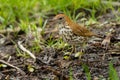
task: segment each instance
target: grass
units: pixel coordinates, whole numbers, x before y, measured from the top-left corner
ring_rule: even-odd
[[[73,77],[72,67],[70,67],[69,78],[69,80],[74,80]]]
[[[77,10],[82,9],[86,10],[86,11],[90,12],[89,17],[91,19],[92,19],[96,20],[96,16],[97,12],[100,12],[99,16],[100,15],[107,12],[105,11],[109,8],[113,10],[114,10],[113,6],[109,3],[110,4],[105,5],[101,3],[101,0],[21,0],[0,0],[0,30],[2,30],[8,28],[8,27],[12,29],[12,28],[19,27],[27,34],[29,33],[29,26],[31,26],[30,29],[32,29],[32,32],[35,32],[36,39],[34,41],[34,45],[31,49],[32,51],[36,51],[39,52],[39,51],[41,48],[42,47],[38,44],[40,43],[37,32],[37,27],[39,27],[43,29],[45,29],[45,25],[47,24],[43,22],[47,19],[49,18],[45,15],[52,14],[64,13],[66,14],[70,17],[75,21],[79,19],[79,17],[82,17],[83,15],[82,13],[78,12],[77,11]],[[65,43],[60,40],[56,43],[56,41],[52,39],[52,36],[50,36],[50,38],[47,42],[47,46],[53,47],[57,47],[60,49],[65,47],[69,45],[63,44]],[[116,79],[114,80],[118,80],[118,77],[116,72],[111,63],[110,62],[109,71],[109,76],[111,80],[113,80],[115,77]],[[83,67],[87,77],[87,80],[91,80],[91,76],[88,67],[85,65],[83,65]],[[120,17],[118,16],[117,15],[117,19],[120,20]],[[18,49],[18,53],[21,53],[19,51]],[[120,8],[117,10],[120,11]],[[22,54],[19,54],[19,55],[20,56]],[[69,80],[72,80],[72,76],[71,79]],[[69,74],[72,75],[72,73]],[[35,25],[38,24],[37,26]]]
[[[110,61],[109,66],[109,76],[110,80],[120,80],[120,78],[119,78],[117,73],[112,63]]]
[[[107,6],[102,5],[100,1],[101,0],[94,0],[90,1],[86,0],[59,0],[59,4],[58,1],[54,0],[31,0],[33,1],[27,0],[22,0],[24,1],[18,0],[5,0],[7,1],[3,0],[0,0],[0,20],[2,23],[2,29],[4,29],[6,25],[12,24],[15,28],[15,23],[20,23],[25,21],[26,23],[30,23],[36,20],[37,22],[38,20],[38,24],[41,25],[43,21],[43,20],[41,19],[46,17],[46,14],[50,14],[52,13],[56,14],[61,12],[66,14],[70,16],[71,16],[71,12],[72,14],[72,18],[75,18],[76,16],[76,12],[74,12],[78,9],[83,8],[91,12],[91,16],[93,19],[97,10],[101,10],[101,14],[104,10],[105,12],[107,8],[104,8]],[[34,17],[36,16],[39,16],[39,18]]]
[[[118,74],[114,67],[112,62],[110,62],[109,65],[109,76],[108,80],[119,80],[120,78],[119,79]],[[86,64],[83,64],[82,67],[86,75],[86,79],[88,80],[92,80],[92,79],[89,68]],[[102,76],[100,77],[99,75],[99,79],[101,80],[106,79]]]
[[[86,77],[87,80],[91,80],[91,75],[89,69],[87,65],[83,64],[82,66],[84,71],[85,71]]]

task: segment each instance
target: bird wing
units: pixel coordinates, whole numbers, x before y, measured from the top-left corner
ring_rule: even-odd
[[[74,33],[79,36],[87,37],[96,36],[96,34],[95,34],[89,30],[85,27],[77,24],[75,22],[72,26],[73,33]]]

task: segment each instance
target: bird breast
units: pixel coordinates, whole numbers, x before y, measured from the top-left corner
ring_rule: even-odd
[[[77,35],[72,32],[72,28],[71,30],[69,26],[67,26],[59,25],[59,35],[61,35],[64,41],[70,44],[75,44],[82,43],[84,39],[84,37],[80,36]]]
[[[71,36],[72,30],[68,27],[59,27],[59,33],[60,35],[64,34],[68,34],[66,35],[70,34]]]

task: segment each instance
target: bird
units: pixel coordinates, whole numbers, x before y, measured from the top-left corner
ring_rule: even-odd
[[[52,23],[58,24],[59,35],[64,39],[62,40],[71,45],[72,45],[72,51],[70,52],[74,52],[76,50],[75,46],[76,48],[76,45],[84,46],[81,44],[84,44],[84,42],[86,42],[88,38],[91,38],[93,36],[98,37],[100,36],[92,32],[84,26],[83,26],[79,24],[78,24],[69,18],[67,15],[63,14],[58,14],[54,17],[53,17],[52,21],[54,22]]]

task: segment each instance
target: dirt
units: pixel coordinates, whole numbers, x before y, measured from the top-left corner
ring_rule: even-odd
[[[109,13],[98,18],[99,25],[97,23],[89,25],[90,27],[91,25],[90,30],[94,31],[94,32],[103,36],[104,37],[96,42],[98,43],[90,44],[85,50],[85,54],[83,54],[81,58],[76,58],[74,57],[74,53],[71,55],[69,59],[64,59],[64,52],[62,51],[71,51],[71,49],[67,50],[66,46],[64,49],[60,49],[48,46],[47,47],[47,42],[39,43],[40,47],[40,49],[36,50],[37,49],[32,49],[32,45],[33,46],[37,45],[31,40],[34,40],[34,36],[30,36],[26,35],[25,34],[24,32],[16,34],[18,35],[16,36],[12,34],[14,33],[5,34],[1,34],[0,39],[0,56],[1,60],[3,60],[19,68],[26,73],[24,74],[23,74],[14,68],[6,64],[8,66],[4,67],[0,66],[0,79],[3,80],[47,80],[70,80],[71,77],[74,80],[87,80],[87,76],[86,73],[90,73],[92,80],[104,79],[108,79],[109,77],[109,66],[110,62],[114,64],[113,65],[117,72],[119,77],[120,77],[120,30],[120,23],[114,20],[113,17],[115,18],[115,16],[110,13]],[[42,35],[42,37],[45,41],[49,41],[51,39],[56,41],[53,43],[56,43],[59,38],[59,36],[57,32],[53,33],[52,38],[50,38],[50,34],[51,36],[52,32],[47,32],[48,30],[50,31],[54,29],[54,27],[49,27],[49,24],[44,31],[48,33]],[[22,40],[23,41],[22,44],[23,46],[33,53],[36,57],[36,61],[35,61],[23,51],[19,48],[17,42]],[[114,29],[114,35],[111,39],[107,46],[106,45],[102,46],[101,45],[102,41],[104,40],[107,35],[106,32],[110,32],[111,29]],[[78,52],[79,51],[80,51],[79,47],[76,47]],[[29,70],[29,68],[33,69],[33,72]],[[1,61],[0,64],[3,64]]]

